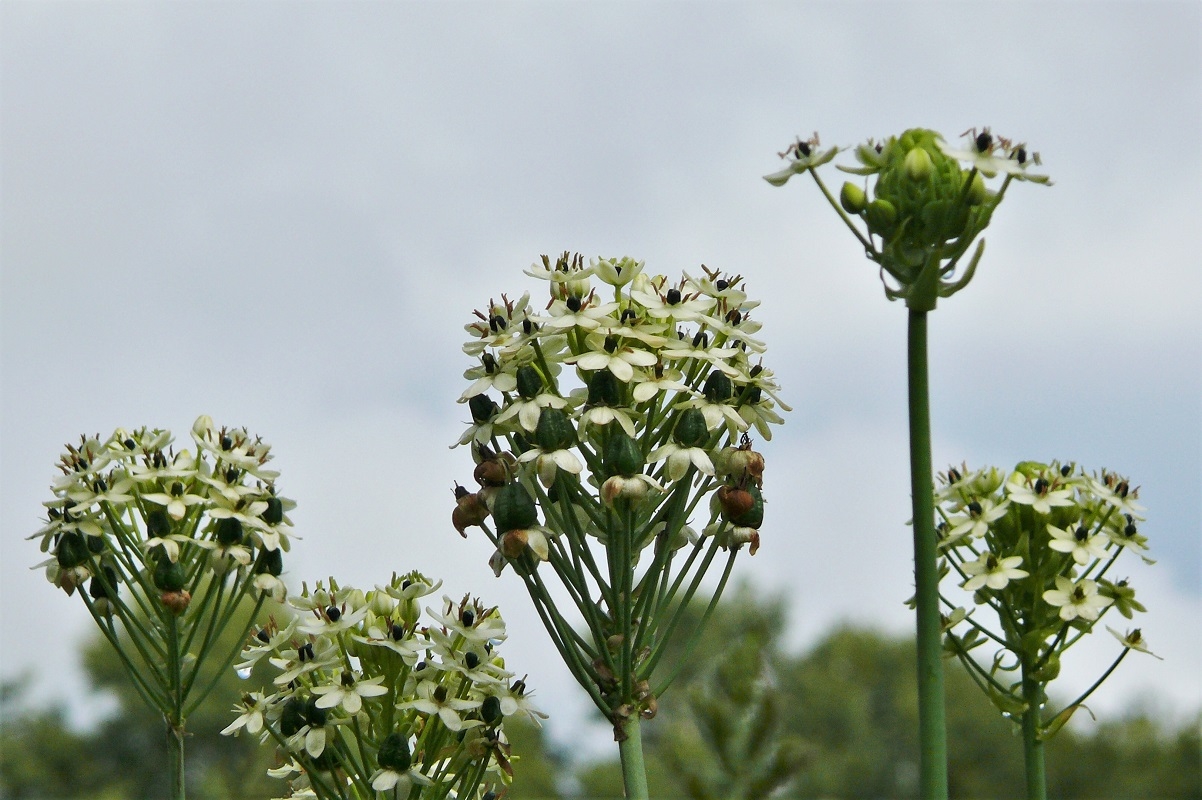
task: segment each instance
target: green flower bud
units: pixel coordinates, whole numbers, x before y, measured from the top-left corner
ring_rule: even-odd
[[[291,737],[300,731],[306,724],[304,701],[295,696],[287,698],[280,717],[280,732],[286,737]]]
[[[906,154],[904,161],[904,168],[908,177],[914,181],[926,181],[931,174],[934,165],[928,152],[923,147],[915,147]]]
[[[110,591],[114,593],[117,591],[117,576],[115,570],[109,566],[104,566],[101,575],[94,576],[89,583],[88,590],[91,597],[98,600],[102,599],[111,598]]]
[[[492,511],[497,531],[502,533],[517,529],[525,529],[537,524],[537,510],[533,499],[525,487],[520,483],[515,481],[505,485],[499,489],[493,503]]]
[[[642,453],[637,443],[622,430],[618,429],[611,432],[605,447],[603,458],[606,469],[612,475],[631,476],[642,471],[644,464]]]
[[[840,201],[843,209],[849,213],[858,215],[863,212],[868,203],[866,194],[860,187],[850,182],[845,182],[842,187],[840,194]]]
[[[866,206],[865,214],[870,230],[877,235],[887,236],[893,229],[896,224],[897,218],[896,208],[890,201],[878,198],[874,200]]]
[[[687,408],[678,417],[674,433],[677,443],[685,447],[703,447],[708,444],[709,434],[703,413],[698,408]]]
[[[576,430],[563,410],[552,408],[546,408],[540,413],[535,434],[535,440],[542,449],[548,451],[560,450],[569,447],[576,441]]]
[[[162,537],[170,533],[172,524],[165,509],[159,507],[154,507],[147,515],[145,519],[149,538],[153,538]]]
[[[544,387],[543,380],[537,369],[531,366],[527,365],[519,368],[516,374],[517,391],[521,397],[528,400],[534,398],[543,391]]]
[[[177,592],[184,588],[186,576],[182,565],[177,562],[173,562],[164,556],[156,563],[153,574],[153,582],[156,588],[165,592]]]
[[[599,405],[612,407],[621,405],[621,387],[617,378],[607,369],[595,371],[589,383],[588,398],[588,405]]]
[[[388,735],[381,744],[377,756],[377,761],[380,767],[398,772],[405,772],[410,768],[412,761],[408,737],[399,732],[393,732]]]
[[[278,548],[273,550],[269,550],[265,549],[260,552],[255,565],[255,574],[268,574],[277,577],[282,573],[282,551]]]

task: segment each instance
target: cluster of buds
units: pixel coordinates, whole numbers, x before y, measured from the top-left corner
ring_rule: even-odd
[[[999,673],[1020,668],[1024,677],[1045,685],[1059,674],[1062,653],[1084,635],[1106,614],[1114,609],[1127,619],[1144,610],[1126,579],[1113,579],[1111,569],[1122,552],[1133,551],[1147,563],[1147,539],[1142,533],[1138,490],[1126,479],[1107,471],[1089,474],[1072,464],[1022,462],[1008,476],[994,468],[971,471],[953,468],[941,475],[936,493],[939,545],[944,561],[944,574],[972,595],[973,604],[993,610],[986,620],[950,603],[945,623],[947,654],[958,655],[978,678],[999,710],[1017,718],[1026,707],[1019,681],[1006,685]],[[1124,647],[1120,659],[1130,649],[1148,652],[1139,628],[1123,633],[1110,629]],[[990,640],[1000,646],[989,670],[981,666],[967,654]]]
[[[860,232],[845,215],[845,220],[861,241],[869,258],[879,265],[889,299],[904,299],[909,307],[924,311],[933,309],[937,298],[950,296],[969,283],[983,252],[983,241],[979,241],[967,267],[957,272],[959,262],[984,230],[1012,180],[1049,184],[1049,177],[1028,172],[1029,166],[1040,164],[1039,154],[1028,151],[1027,146],[993,134],[987,129],[965,131],[969,144],[964,150],[951,147],[938,132],[915,128],[879,143],[871,140],[853,149],[859,166],[838,168],[861,176],[876,176],[872,189],[845,181],[839,196],[839,211],[859,219],[867,234]],[[810,142],[799,142],[780,154],[790,165],[765,179],[779,187],[794,175],[808,172],[823,186],[813,169],[833,159],[839,148],[819,149],[816,135]],[[990,189],[985,179],[1004,176],[998,189]]]
[[[270,457],[270,446],[244,429],[217,428],[209,417],[201,416],[191,430],[198,451],[173,451],[170,431],[117,429],[108,439],[82,436],[77,446],[68,445],[58,464],[63,474],[53,485],[54,500],[43,503],[48,508],[46,525],[33,536],[52,557],[42,565],[49,581],[70,594],[87,583],[81,594],[95,614],[105,617],[117,613],[128,626],[133,617],[119,591],[122,585],[141,596],[157,598],[162,606],[178,617],[188,609],[193,594],[206,586],[248,583],[258,592],[281,598],[286,590],[280,578],[283,551],[288,550],[292,527],[286,513],[296,504],[275,492],[276,472],[264,468]]]
[[[526,273],[549,283],[549,301],[542,310],[533,307],[529,295],[489,303],[466,328],[471,337],[463,350],[476,361],[464,374],[470,385],[460,397],[473,418],[458,444],[472,447],[476,491],[457,485],[453,524],[463,536],[469,526],[481,526],[497,547],[490,563],[497,574],[511,564],[525,582],[553,636],[568,649],[579,645],[579,657],[565,657],[598,706],[618,722],[634,713],[652,714],[656,700],[647,683],[664,641],[657,631],[693,595],[717,548],[733,557],[745,544],[756,553],[763,519],[763,457],[752,449],[751,430],[768,440],[783,408],[772,371],[762,364],[763,345],[742,278],[710,269],[674,281],[644,273],[643,263],[627,258],[594,260],[586,266],[581,256],[565,253],[554,260],[545,256]],[[548,561],[579,607],[593,634],[593,645],[580,644],[561,619],[535,570]],[[674,553],[687,546],[693,550],[683,564],[673,564]],[[691,518],[699,506],[706,514],[695,533]]]
[[[365,592],[329,581],[288,599],[289,619],[281,626],[273,620],[250,638],[237,669],[246,677],[265,659],[276,671],[273,693],[249,692],[234,709],[238,716],[222,733],[229,735],[245,731],[281,748],[284,765],[268,774],[289,781],[292,798],[358,798],[426,796],[489,799],[513,776],[503,728],[505,718],[520,714],[536,722],[542,715],[532,708],[524,681],[507,671],[497,649],[507,634],[499,612],[469,597],[457,602],[444,597],[440,612],[427,608],[428,621],[422,618],[421,601],[440,587],[416,571]]]

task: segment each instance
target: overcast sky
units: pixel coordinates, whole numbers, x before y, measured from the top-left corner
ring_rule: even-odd
[[[706,264],[745,275],[785,397],[795,410],[765,451],[768,512],[760,554],[736,565],[740,577],[789,598],[798,648],[845,619],[908,632],[911,578],[905,396],[905,307],[885,300],[876,274],[809,181],[774,189],[761,180],[796,134],[843,146],[924,125],[951,137],[984,124],[1041,152],[1055,187],[1015,185],[995,218],[978,278],[931,317],[934,463],[999,464],[1058,458],[1127,473],[1141,489],[1156,566],[1126,565],[1150,613],[1139,622],[1162,661],[1128,658],[1090,706],[1111,714],[1153,695],[1182,709],[1202,705],[1202,427],[1202,317],[1197,232],[1202,213],[1202,7],[1195,3],[187,3],[7,3],[0,6],[2,440],[0,444],[0,675],[39,670],[38,697],[74,699],[82,692],[75,649],[92,628],[84,607],[44,583],[33,542],[61,444],[80,435],[148,424],[185,434],[198,413],[260,434],[274,445],[281,492],[295,499],[299,541],[286,563],[291,586],[328,575],[365,588],[414,567],[499,604],[512,629],[507,658],[552,709],[584,707],[513,577],[493,578],[484,539],[461,540],[449,525],[452,482],[471,480],[471,454],[448,448],[464,429],[462,324],[493,295],[546,290],[521,272],[542,253],[631,256],[670,276]],[[1066,669],[1061,693],[1088,685],[1116,650],[1105,634]],[[573,718],[569,710],[551,730],[562,739]]]

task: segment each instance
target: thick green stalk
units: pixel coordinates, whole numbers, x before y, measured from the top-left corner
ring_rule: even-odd
[[[184,740],[185,732],[181,724],[176,723],[167,717],[166,722],[166,729],[171,775],[171,800],[185,800],[185,777]]]
[[[624,736],[619,743],[619,747],[625,791],[625,797],[646,800],[649,796],[640,729],[640,717],[637,710],[622,722],[621,729]]]
[[[917,634],[917,666],[920,756],[920,796],[926,800],[943,800],[948,796],[947,752],[938,584],[937,541],[935,536],[929,400],[927,343],[927,315],[925,311],[909,309],[908,347],[910,451],[915,567]]]
[[[1038,682],[1024,674],[1023,681],[1023,695],[1027,706],[1022,718],[1022,729],[1026,783],[1026,800],[1047,800],[1046,774],[1044,744],[1039,735],[1040,723],[1040,687]]]

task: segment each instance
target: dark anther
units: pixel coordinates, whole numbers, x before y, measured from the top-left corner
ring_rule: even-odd
[[[1024,164],[1027,159],[1027,153],[1024,147],[1018,147],[1014,154],[1015,159],[1017,160],[1019,164]]]
[[[270,643],[270,635],[267,629],[263,628],[258,631],[256,638],[261,642],[265,644]]]
[[[404,627],[397,623],[392,623],[390,630],[390,635],[393,640],[397,642],[403,640],[405,633]]]
[[[298,649],[298,660],[303,663],[313,659],[314,657],[314,649],[312,643],[306,643],[299,648]]]
[[[354,685],[354,679],[352,674],[348,672],[343,672],[341,675],[341,682],[343,686],[350,686]]]
[[[128,450],[134,450],[136,446],[136,442],[131,438],[127,438],[123,443],[124,447]]]
[[[239,476],[239,472],[237,468],[233,467],[229,467],[225,473],[226,482],[231,484],[237,481]]]
[[[692,340],[692,344],[694,348],[703,348],[708,344],[706,336],[702,331],[698,331],[694,336]]]
[[[1066,464],[1061,467],[1060,472],[1061,476],[1068,478],[1072,471],[1071,465]]]
[[[618,349],[618,336],[610,335],[605,338],[604,346],[605,352],[612,354]]]
[[[1047,481],[1042,478],[1038,478],[1035,482],[1033,489],[1037,495],[1045,495],[1049,488],[1049,485]]]
[[[507,322],[505,318],[499,315],[494,315],[490,321],[490,326],[495,330],[503,330],[507,328]]]
[[[464,654],[464,664],[469,670],[474,669],[479,665],[480,658],[473,652],[469,651]]]

